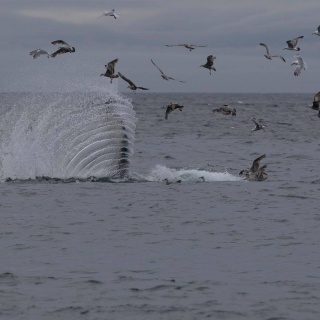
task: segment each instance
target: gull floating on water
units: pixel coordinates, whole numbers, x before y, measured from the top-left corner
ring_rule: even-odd
[[[33,56],[34,59],[39,57],[41,55],[47,55],[48,59],[50,56],[50,54],[46,51],[42,49],[39,48],[39,49],[34,50],[29,53],[32,57]]]
[[[169,76],[168,76],[165,74],[164,73],[153,61],[151,58],[151,61],[156,68],[160,71],[161,75],[161,77],[165,80],[173,80],[178,81],[183,83],[187,83],[184,81],[178,80]]]
[[[51,44],[56,45],[56,44],[60,45],[59,49],[50,55],[50,56],[54,58],[55,57],[60,54],[69,53],[75,52],[75,48],[70,46],[69,44],[62,40],[54,40],[56,41],[52,41]]]
[[[223,105],[222,107],[215,109],[212,110],[213,113],[219,113],[225,115],[229,115],[231,114],[232,116],[236,116],[236,109],[234,108],[232,108],[228,105]]]
[[[110,78],[110,83],[112,83],[113,78],[117,78],[120,76],[117,74],[115,74],[115,66],[118,61],[118,58],[111,61],[106,65],[105,64],[106,69],[105,73],[100,74],[100,76],[104,76]]]
[[[206,45],[202,45],[186,44],[178,44],[174,45],[164,45],[168,47],[178,46],[182,46],[188,49],[190,50],[188,51],[191,51],[195,49],[197,47],[207,47]]]
[[[292,62],[290,66],[295,65],[296,67],[294,71],[294,75],[297,76],[299,76],[300,75],[302,70],[306,70],[307,66],[304,60],[301,55],[297,54],[297,55],[293,56],[298,59],[297,60]]]
[[[102,15],[98,16],[97,19],[104,16],[111,16],[115,18],[113,19],[116,19],[120,16],[115,13],[115,9],[110,10],[112,11],[104,11]]]
[[[267,126],[259,124],[257,120],[255,119],[257,118],[253,118],[252,121],[254,122],[255,126],[252,130],[251,133],[255,131],[261,130],[265,131],[265,129],[263,129]]]
[[[298,47],[296,47],[299,39],[305,38],[303,37],[305,36],[301,36],[294,38],[291,40],[286,41],[287,45],[287,47],[282,50],[291,50],[300,51],[300,48]]]
[[[206,64],[201,65],[200,67],[203,67],[208,69],[211,76],[211,70],[217,71],[216,70],[213,66],[214,60],[215,58],[216,60],[216,57],[212,55],[210,55],[207,57],[207,61]]]
[[[312,33],[313,34],[320,36],[320,24],[317,29],[317,30]]]
[[[179,109],[181,112],[183,107],[184,108],[185,107],[176,103],[172,103],[172,102],[168,105],[167,106],[165,115],[165,119],[168,119],[168,115],[176,109]]]
[[[266,52],[268,52],[264,55],[267,59],[272,60],[273,57],[277,57],[281,59],[284,63],[285,62],[287,61],[280,55],[270,55],[269,50],[267,45],[263,43],[260,43],[260,46],[262,46],[266,48]]]
[[[143,87],[139,87],[135,85],[132,81],[127,78],[119,72],[118,73],[119,75],[122,79],[128,83],[129,83],[128,89],[129,88],[135,92],[137,89],[146,90],[150,90],[147,88]]]
[[[266,157],[266,154],[265,154],[261,156],[260,156],[254,160],[252,165],[250,169],[247,169],[240,171],[239,175],[244,177],[245,180],[252,181],[262,181],[266,180],[268,176],[267,175],[265,172],[267,165],[262,165],[264,166],[260,167],[260,161]]]

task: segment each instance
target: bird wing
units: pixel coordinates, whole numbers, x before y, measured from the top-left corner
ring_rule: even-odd
[[[252,119],[252,120],[256,126],[260,126],[258,122],[257,122],[255,118]]]
[[[178,46],[179,45],[164,45],[168,47]]]
[[[190,44],[190,46],[195,47],[207,47],[207,45],[198,45]]]
[[[283,56],[279,55],[271,55],[271,57],[276,57],[280,58],[283,62],[286,62],[285,58]]]
[[[148,88],[142,87],[137,87],[138,89],[145,90],[150,90]]]
[[[105,66],[107,70],[107,73],[113,75],[114,73],[115,65],[118,61],[118,57],[117,59],[115,59],[111,61],[106,65]]]
[[[113,13],[112,15],[114,18],[115,19],[116,19],[120,16],[117,14]]]
[[[165,75],[163,71],[154,63],[152,59],[151,60],[152,64],[161,72],[161,74]]]
[[[253,172],[255,172],[259,169],[260,163],[261,160],[266,157],[266,154],[263,155],[259,157],[254,160],[251,168],[249,169]]]
[[[317,29],[318,32],[320,32],[320,24]]]
[[[62,46],[69,47],[70,47],[69,44],[62,40],[54,40],[56,41],[52,41],[51,44],[55,45],[58,44]]]
[[[29,53],[29,54],[33,56],[34,55],[40,50],[42,50],[40,48],[35,50],[34,50]]]
[[[131,85],[135,86],[135,85],[132,81],[127,78],[122,74],[119,72],[118,73],[120,77]]]
[[[267,55],[269,55],[269,50],[267,45],[263,43],[260,43],[260,46],[264,46],[266,49]]]
[[[58,50],[51,54],[51,57],[56,57],[57,55],[69,52],[69,50],[67,48],[63,47],[59,48]]]
[[[167,107],[165,115],[165,119],[168,119],[168,115],[173,111],[171,107],[171,105],[167,106]]]
[[[300,37],[293,38],[291,41],[293,48],[297,45],[299,39],[301,39],[305,36],[298,36]]]
[[[314,98],[314,102],[316,102],[320,101],[320,90],[319,92],[315,94]]]

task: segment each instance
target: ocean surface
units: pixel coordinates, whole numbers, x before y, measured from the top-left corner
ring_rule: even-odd
[[[0,320],[54,320],[59,319],[118,320],[207,319],[320,320],[320,199],[319,141],[320,121],[316,111],[307,107],[313,100],[313,94],[194,94],[118,93],[109,91],[82,93],[0,93],[0,102]],[[253,160],[263,154],[267,154],[260,164],[267,164],[268,179],[263,182],[247,182],[238,177],[239,172],[251,166]],[[212,109],[228,104],[237,109],[236,117],[213,114]],[[184,104],[182,112],[174,110],[165,121],[165,106],[172,101]],[[120,158],[125,158],[124,166],[129,178],[113,177]],[[251,132],[254,117],[266,126],[266,131]],[[183,181],[167,185],[163,179]]]

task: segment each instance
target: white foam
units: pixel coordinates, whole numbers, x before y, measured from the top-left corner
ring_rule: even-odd
[[[152,181],[162,181],[167,178],[170,181],[180,180],[190,182],[200,182],[200,177],[204,177],[206,182],[231,181],[243,181],[242,177],[232,175],[226,171],[224,172],[213,172],[204,170],[194,169],[177,169],[167,168],[166,166],[157,164],[146,177],[147,180]]]

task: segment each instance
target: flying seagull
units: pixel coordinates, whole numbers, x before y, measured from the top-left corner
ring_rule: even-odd
[[[135,85],[132,81],[127,78],[119,72],[118,71],[119,76],[128,83],[129,83],[128,89],[129,88],[135,92],[137,89],[146,90],[150,90],[147,88],[143,87],[139,87]]]
[[[317,29],[317,30],[312,33],[313,34],[320,36],[320,24]]]
[[[264,166],[260,167],[260,161],[266,157],[266,154],[260,156],[254,160],[252,165],[250,169],[247,169],[240,171],[239,175],[244,177],[245,180],[254,181],[263,181],[267,179],[267,174],[265,173],[266,165],[262,165]]]
[[[168,76],[165,74],[164,73],[154,62],[151,58],[151,60],[152,64],[160,71],[161,75],[161,77],[165,80],[173,80],[178,81],[183,83],[187,83],[184,81],[178,80],[169,76]]]
[[[232,116],[236,116],[236,109],[232,108],[231,107],[227,105],[223,105],[222,107],[215,109],[212,110],[213,113],[217,113],[215,112],[225,115],[229,115],[231,114]]]
[[[272,60],[273,57],[279,57],[283,62],[287,62],[286,61],[281,55],[270,55],[269,50],[267,45],[263,43],[260,43],[260,46],[262,46],[266,48],[266,54],[264,55],[267,59]]]
[[[174,45],[164,45],[168,47],[178,46],[182,46],[188,49],[190,50],[188,51],[191,51],[195,49],[197,47],[207,47],[206,45],[202,45],[186,44],[178,44]]]
[[[217,71],[216,70],[213,66],[214,60],[215,58],[216,60],[216,57],[212,55],[210,55],[207,57],[207,61],[206,64],[201,65],[200,67],[203,67],[209,69],[209,72],[211,76],[211,70]]]
[[[107,63],[109,64],[105,65],[106,69],[105,73],[100,74],[100,76],[104,76],[110,78],[110,83],[112,83],[113,78],[117,78],[120,76],[117,74],[115,74],[115,66],[118,61],[118,58]]]
[[[252,130],[251,133],[255,131],[257,131],[261,130],[265,131],[265,129],[263,129],[267,126],[259,124],[256,119],[257,118],[253,118],[252,121],[254,122],[255,126]]]
[[[50,56],[54,58],[55,57],[60,54],[69,53],[75,52],[75,48],[70,46],[69,44],[62,40],[54,40],[56,41],[52,41],[51,44],[56,45],[56,44],[60,45],[59,49],[50,55]]]
[[[42,49],[39,48],[39,49],[34,50],[29,53],[32,57],[33,56],[34,59],[39,57],[41,55],[47,55],[48,59],[50,56],[50,54],[46,51]]]
[[[298,47],[296,47],[299,39],[305,38],[303,37],[305,36],[301,36],[294,38],[291,40],[286,41],[287,45],[287,47],[282,50],[289,50],[300,51],[300,48]]]
[[[185,107],[176,103],[172,103],[172,102],[168,105],[167,106],[165,115],[165,119],[168,119],[168,115],[176,109],[179,109],[181,112],[183,107],[184,108]]]
[[[115,13],[115,9],[110,10],[112,11],[104,11],[102,15],[98,16],[97,19],[104,16],[111,16],[115,18],[113,19],[116,19],[120,16]]]
[[[296,67],[294,71],[294,75],[297,76],[299,76],[300,75],[302,70],[305,70],[307,66],[304,60],[300,54],[296,54],[298,55],[293,56],[298,59],[297,60],[292,62],[290,66],[295,65]]]

